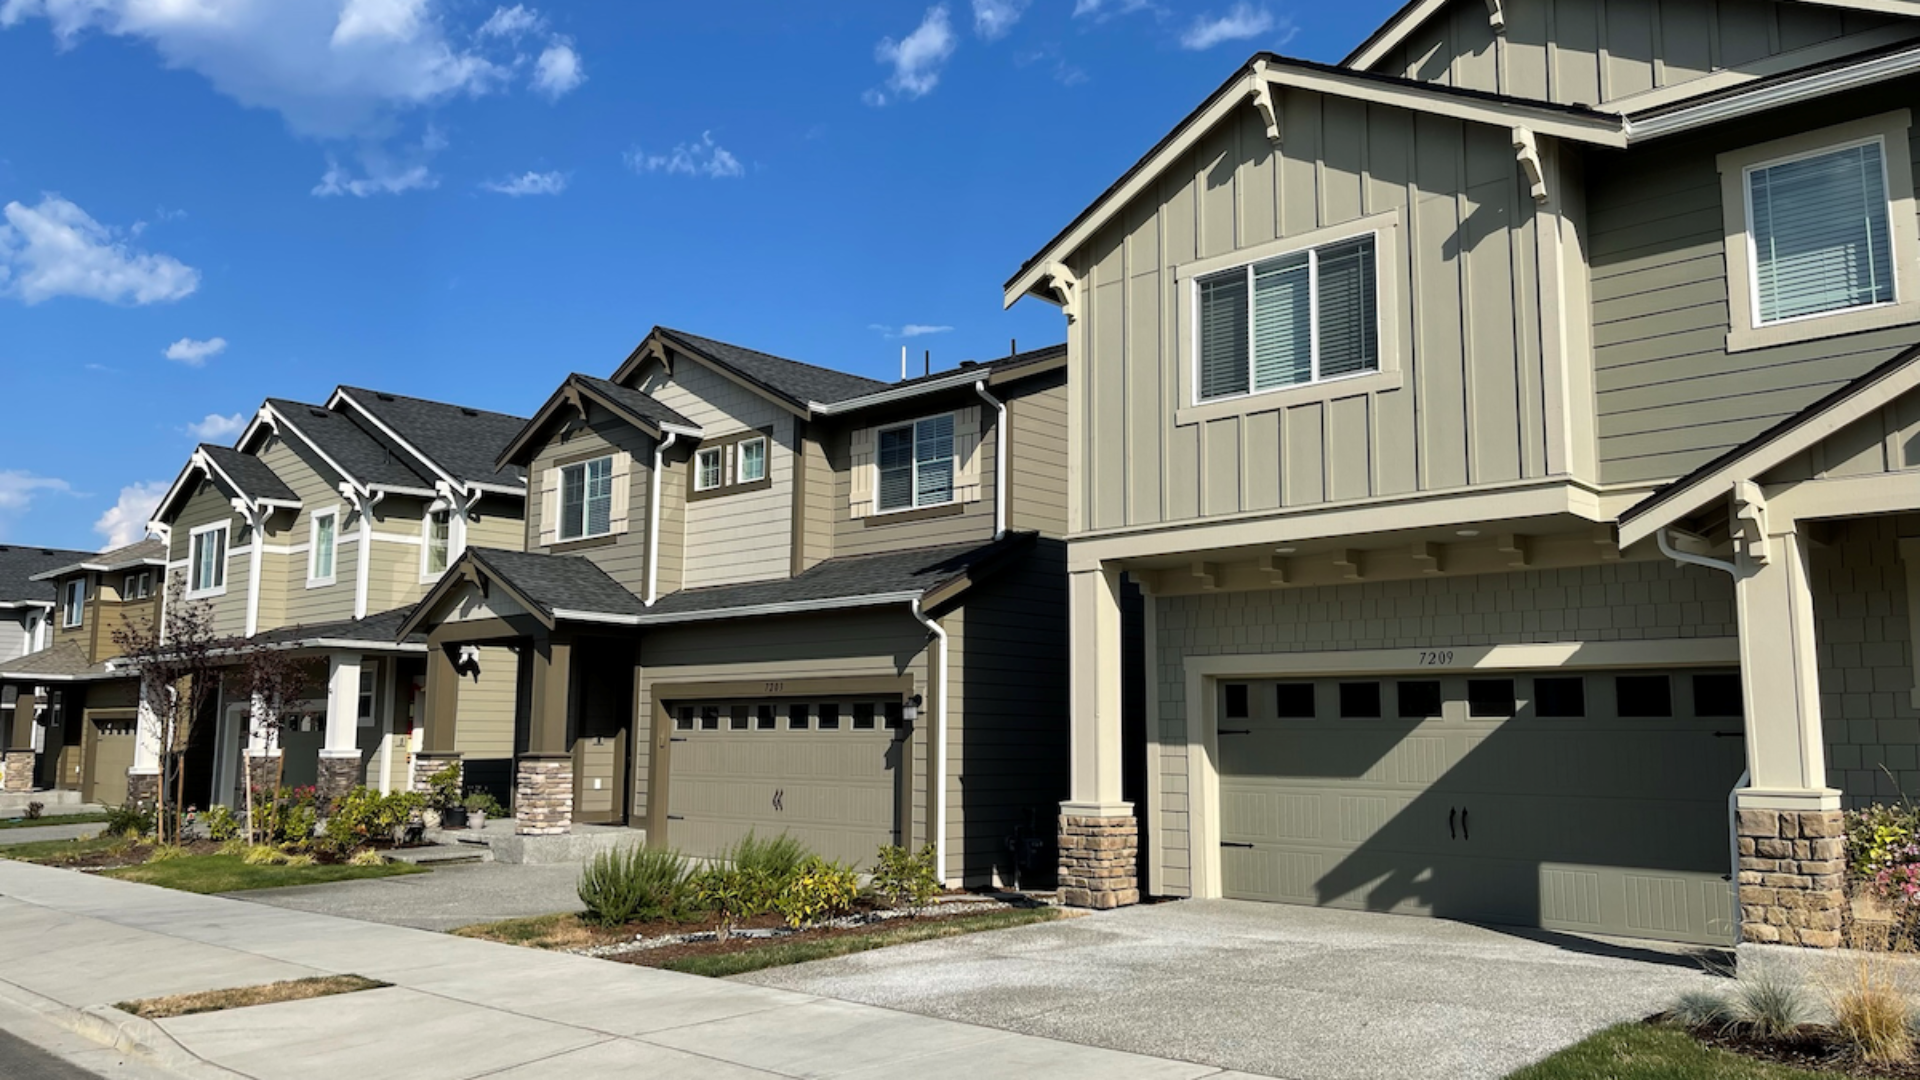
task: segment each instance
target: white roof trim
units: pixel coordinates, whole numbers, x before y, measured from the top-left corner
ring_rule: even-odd
[[[1627,125],[1630,141],[1636,143],[1822,97],[1836,93],[1920,72],[1920,46],[1840,67],[1786,80],[1637,120],[1629,115]]]
[[[755,605],[706,611],[632,617],[637,625],[649,625],[808,613],[812,612],[905,603],[922,597],[923,591],[915,591],[865,595],[825,600],[814,600]],[[563,613],[555,612],[556,618]]]
[[[555,621],[565,620],[569,621],[621,625],[636,625],[640,620],[640,616],[595,612],[556,608],[550,612]]]
[[[54,606],[52,601],[24,600],[22,601],[0,601],[0,610],[10,610],[26,608],[37,608],[43,610],[51,610]]]
[[[371,488],[342,467],[270,403],[262,405],[262,414],[271,416],[276,427],[283,427],[298,437],[348,484],[356,491],[362,494],[371,494]],[[250,425],[248,432],[249,437],[255,428]],[[435,493],[424,492],[429,498]],[[409,494],[416,493],[411,490],[404,490]],[[386,490],[403,491],[395,488]]]

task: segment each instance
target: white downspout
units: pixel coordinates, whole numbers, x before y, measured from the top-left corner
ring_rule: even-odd
[[[649,521],[648,525],[646,606],[651,607],[657,599],[658,555],[662,480],[665,454],[677,441],[678,432],[667,431],[664,439],[656,442],[652,474],[649,478]]]
[[[923,612],[917,596],[909,604],[914,618],[927,628],[938,644],[939,654],[933,677],[935,699],[933,739],[929,747],[929,782],[934,785],[935,803],[933,828],[936,861],[943,884],[951,884],[947,861],[948,784],[946,774],[947,764],[948,690],[948,634],[938,622]]]
[[[245,622],[245,636],[251,638],[257,633],[259,620],[260,586],[263,566],[264,522],[270,512],[262,507],[248,508],[242,499],[234,499],[233,503],[236,510],[240,512],[251,533],[249,557],[249,576]]]
[[[1007,411],[1004,403],[988,392],[986,380],[975,381],[974,388],[976,393],[996,410],[995,433],[996,462],[995,473],[995,541],[1004,538],[1008,531],[1007,488],[1008,454]]]

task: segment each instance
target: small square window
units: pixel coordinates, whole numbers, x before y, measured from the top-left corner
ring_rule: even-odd
[[[876,725],[876,707],[874,703],[856,703],[853,708],[852,728],[856,730],[873,730]]]
[[[884,704],[884,720],[885,728],[889,730],[897,730],[903,726],[904,708],[903,703],[896,701],[891,701]]]
[[[840,707],[833,703],[823,703],[818,708],[818,729],[823,730],[838,730],[840,726]]]
[[[1275,686],[1277,703],[1276,716],[1282,719],[1311,719],[1317,716],[1314,683],[1282,683]]]
[[[1339,683],[1340,712],[1341,718],[1379,718],[1381,714],[1381,701],[1380,684],[1376,682]]]
[[[1693,675],[1694,713],[1696,717],[1727,717],[1736,718],[1744,715],[1742,689],[1739,675],[1735,673],[1713,673]]]
[[[681,706],[676,711],[674,725],[676,730],[689,731],[695,728],[695,709],[691,706]]]
[[[804,703],[794,703],[789,705],[787,714],[788,720],[787,726],[789,730],[809,730],[811,720],[810,707]]]
[[[775,730],[777,726],[776,708],[768,703],[757,706],[755,724],[756,730]]]
[[[1659,718],[1672,716],[1670,679],[1665,675],[1645,675],[1641,676],[1620,676],[1615,679],[1617,713],[1621,718]]]
[[[738,731],[749,730],[749,710],[747,705],[737,704],[730,707],[730,729]]]
[[[1483,679],[1468,681],[1469,715],[1473,717],[1490,717],[1507,718],[1512,716],[1516,709],[1516,696],[1514,679]]]
[[[712,731],[720,729],[720,710],[718,706],[702,706],[700,726],[702,730]]]
[[[1400,681],[1396,686],[1398,715],[1404,718],[1428,718],[1441,716],[1442,710],[1441,685],[1437,680]]]
[[[1227,719],[1247,719],[1250,715],[1248,685],[1243,683],[1228,683],[1224,689],[1224,711]]]
[[[701,450],[697,453],[695,476],[695,491],[704,491],[720,487],[724,482],[725,448],[716,447]]]
[[[1584,691],[1584,678],[1579,676],[1564,677],[1536,677],[1533,681],[1535,715],[1546,718],[1580,718],[1586,715]]]
[[[756,438],[739,443],[738,454],[738,483],[745,484],[764,480],[767,475],[767,440],[763,438]]]

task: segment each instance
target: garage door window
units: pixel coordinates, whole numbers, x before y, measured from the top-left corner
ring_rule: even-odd
[[[1672,716],[1670,679],[1664,675],[1648,676],[1620,676],[1616,678],[1617,712],[1621,717],[1644,718],[1663,718]]]
[[[749,730],[749,711],[747,706],[743,704],[737,704],[730,707],[730,729],[737,731]]]
[[[719,730],[720,711],[718,706],[703,706],[701,712],[701,730]]]
[[[852,728],[856,730],[873,730],[876,726],[876,711],[873,703],[858,703],[853,706]]]
[[[1314,688],[1313,683],[1285,683],[1276,685],[1277,717],[1283,719],[1313,719],[1316,715]]]
[[[1516,706],[1515,684],[1512,679],[1469,680],[1468,685],[1469,715],[1473,717],[1505,718],[1512,716]]]
[[[1586,716],[1584,678],[1576,677],[1548,677],[1536,678],[1533,683],[1535,711],[1537,716],[1549,718],[1577,718]]]
[[[1741,717],[1743,713],[1742,693],[1739,676],[1735,674],[1734,673],[1693,675],[1694,710],[1695,716],[1712,717]]]
[[[789,706],[788,717],[788,730],[807,730],[810,726],[810,706],[803,703],[794,703]]]
[[[695,712],[692,706],[681,706],[677,711],[675,717],[675,730],[689,731],[694,729],[695,725],[694,719]]]
[[[838,704],[832,703],[824,703],[818,706],[818,729],[823,730],[838,730],[841,726],[840,708]]]
[[[1381,714],[1381,703],[1380,684],[1375,681],[1339,684],[1340,714],[1342,718],[1379,718]]]
[[[1224,711],[1227,719],[1245,719],[1250,716],[1249,701],[1249,688],[1247,684],[1239,683],[1229,683],[1224,688]]]
[[[1440,716],[1442,711],[1440,683],[1436,680],[1401,681],[1397,686],[1398,716],[1405,718],[1427,718]]]
[[[774,705],[764,704],[757,707],[756,724],[756,729],[765,731],[776,730],[777,726],[776,711]]]

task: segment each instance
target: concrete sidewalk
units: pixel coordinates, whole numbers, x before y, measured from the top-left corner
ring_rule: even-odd
[[[910,1072],[923,1080],[1041,1072],[1056,1080],[1233,1077],[1214,1067],[1096,1048],[779,990],[179,892],[14,862],[0,862],[0,994],[78,1030],[111,1036],[186,1075],[286,1080],[569,1077],[875,1077]],[[130,999],[352,972],[395,984],[380,990],[145,1022],[105,1008]]]

